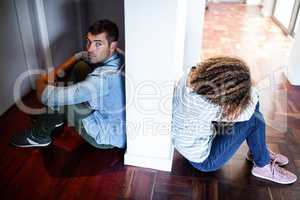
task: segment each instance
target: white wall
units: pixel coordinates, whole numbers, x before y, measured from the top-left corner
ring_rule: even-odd
[[[296,34],[294,39],[292,48],[290,52],[288,64],[287,69],[287,77],[291,84],[296,85],[300,85],[300,56],[299,58],[300,50],[300,25],[299,27],[298,25],[297,30],[295,30]]]
[[[272,16],[273,9],[275,2],[275,0],[265,0],[263,1],[263,5],[262,12],[263,16],[268,17]]]
[[[193,66],[201,60],[202,41],[203,35],[203,27],[205,8],[205,0],[187,0],[186,3],[186,20],[185,31],[184,52],[184,69],[186,69],[192,66]]]
[[[196,0],[163,0],[142,1],[138,0],[125,0],[125,7],[126,68],[127,81],[126,82],[126,92],[127,108],[126,112],[127,128],[127,151],[125,155],[125,164],[151,168],[169,171],[171,170],[173,150],[170,135],[170,130],[172,110],[171,104],[173,91],[174,82],[179,76],[185,66],[198,60],[200,56],[201,43],[203,18],[203,14],[205,2]],[[187,12],[198,12],[201,14],[194,14],[188,15]],[[189,17],[195,17],[196,22],[191,22]],[[193,49],[186,48],[187,55],[185,53],[185,44]],[[195,27],[194,32],[192,29],[193,24]]]
[[[81,25],[76,12],[78,12],[76,5],[77,1],[73,0],[43,0],[44,7],[45,11],[46,23],[48,33],[51,52],[54,67],[57,66],[64,62],[66,59],[76,52],[80,50],[82,41],[84,40],[84,35],[81,35],[81,32],[78,31],[78,29]]]
[[[298,12],[298,15],[296,21],[295,27],[294,31],[296,35],[298,33],[295,31],[299,31],[298,27],[300,26],[299,23],[300,25],[300,12]]]
[[[249,5],[261,5],[262,4],[262,0],[246,0],[246,3]]]
[[[32,45],[27,37],[30,31],[28,29],[31,27],[24,27],[25,24],[28,24],[28,18],[25,17],[29,14],[28,13],[27,7],[23,7],[18,14],[18,6],[16,5],[17,1],[7,0],[2,0],[0,3],[0,24],[2,28],[0,34],[0,57],[1,61],[0,66],[0,115],[8,109],[15,102],[13,93],[13,89],[15,82],[19,75],[28,70],[28,61],[26,57],[31,55],[29,51],[27,55],[24,50],[31,47]],[[22,86],[19,91],[20,96],[26,94],[30,89],[31,85],[28,77],[24,79]],[[28,32],[21,33],[22,28],[26,29]]]
[[[289,27],[290,21],[292,16],[293,8],[294,8],[295,0],[277,0],[276,3],[274,10],[274,16],[287,30]]]
[[[245,0],[208,0],[209,2],[218,3],[224,2],[237,3],[241,3]]]

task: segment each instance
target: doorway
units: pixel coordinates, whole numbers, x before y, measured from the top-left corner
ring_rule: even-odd
[[[293,36],[295,35],[295,31],[298,23],[299,9],[300,5],[300,1],[298,0],[276,0],[275,3],[272,17],[273,19],[279,26],[285,34]]]

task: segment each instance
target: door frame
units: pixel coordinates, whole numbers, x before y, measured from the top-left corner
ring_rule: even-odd
[[[274,15],[277,2],[277,0],[274,0],[274,3],[272,11],[272,15],[271,17],[273,21],[274,21],[276,25],[278,25],[281,30],[282,30],[285,35],[292,35],[290,36],[294,37],[295,33],[294,31],[297,19],[298,13],[300,9],[300,0],[295,0],[295,2],[293,6],[292,13],[289,23],[288,27],[285,27]]]

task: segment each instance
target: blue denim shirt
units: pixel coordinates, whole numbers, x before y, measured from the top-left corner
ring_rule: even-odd
[[[41,100],[46,105],[53,108],[60,106],[67,105],[77,104],[85,102],[88,102],[94,112],[82,120],[86,132],[99,144],[109,144],[120,148],[124,148],[126,143],[125,124],[125,78],[123,69],[124,63],[124,56],[119,53],[115,53],[107,60],[96,67],[92,73],[88,74],[87,78],[83,81],[67,87],[57,87],[52,85],[48,85],[43,92]]]

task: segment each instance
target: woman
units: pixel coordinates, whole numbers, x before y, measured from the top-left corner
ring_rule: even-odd
[[[288,158],[281,154],[276,154],[267,148],[265,138],[265,123],[262,115],[259,110],[259,105],[257,92],[251,83],[250,71],[246,64],[240,59],[228,57],[215,57],[207,60],[194,67],[191,68],[190,72],[182,77],[175,88],[173,100],[172,133],[172,137],[175,148],[186,158],[187,158],[194,167],[203,172],[214,171],[222,167],[234,154],[238,149],[245,139],[250,149],[246,158],[254,163],[252,173],[254,176],[276,182],[282,184],[289,184],[295,182],[297,179],[296,175],[279,166],[288,164]]]

